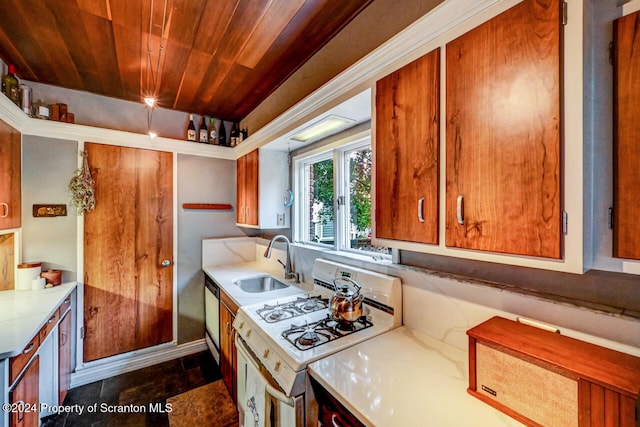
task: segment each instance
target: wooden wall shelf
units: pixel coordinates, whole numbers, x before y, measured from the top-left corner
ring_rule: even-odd
[[[185,203],[182,205],[183,209],[202,210],[232,210],[232,204],[223,204],[201,203]]]

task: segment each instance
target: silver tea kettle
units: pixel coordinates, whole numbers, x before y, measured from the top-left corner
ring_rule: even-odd
[[[357,282],[350,278],[346,277],[338,277],[333,280],[335,291],[334,295],[330,298],[330,306],[333,319],[337,321],[342,321],[351,322],[355,321],[362,316],[363,310],[362,304],[364,297],[360,292],[361,287]],[[350,290],[349,282],[353,285],[356,291]],[[342,280],[342,284],[338,285]]]

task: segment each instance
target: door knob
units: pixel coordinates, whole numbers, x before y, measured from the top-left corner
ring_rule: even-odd
[[[163,260],[161,264],[162,266],[163,267],[167,267],[171,265],[171,261],[167,259],[166,259],[164,260]]]

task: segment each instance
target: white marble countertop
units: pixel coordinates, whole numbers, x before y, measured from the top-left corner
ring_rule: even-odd
[[[436,339],[404,326],[312,363],[308,367],[310,374],[364,424],[368,426],[394,426],[427,425],[434,427],[455,426],[522,426],[522,424],[468,394],[468,357],[466,352]]]
[[[9,290],[0,292],[0,359],[14,356],[19,354],[34,336],[41,329],[57,308],[63,301],[77,286],[77,282],[71,282],[40,290]]]
[[[270,269],[264,263],[254,262],[243,263],[203,267],[204,272],[217,283],[224,292],[239,306],[251,304],[281,298],[292,295],[309,292],[313,289],[313,284],[304,283],[294,284],[286,288],[270,291],[258,293],[252,293],[246,292],[232,282],[241,278],[265,274],[269,274],[285,282],[282,267],[278,270]]]

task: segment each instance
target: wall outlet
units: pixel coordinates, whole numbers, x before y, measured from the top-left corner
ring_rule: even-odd
[[[283,213],[277,213],[277,225],[280,226],[284,226],[285,224],[285,214]]]

